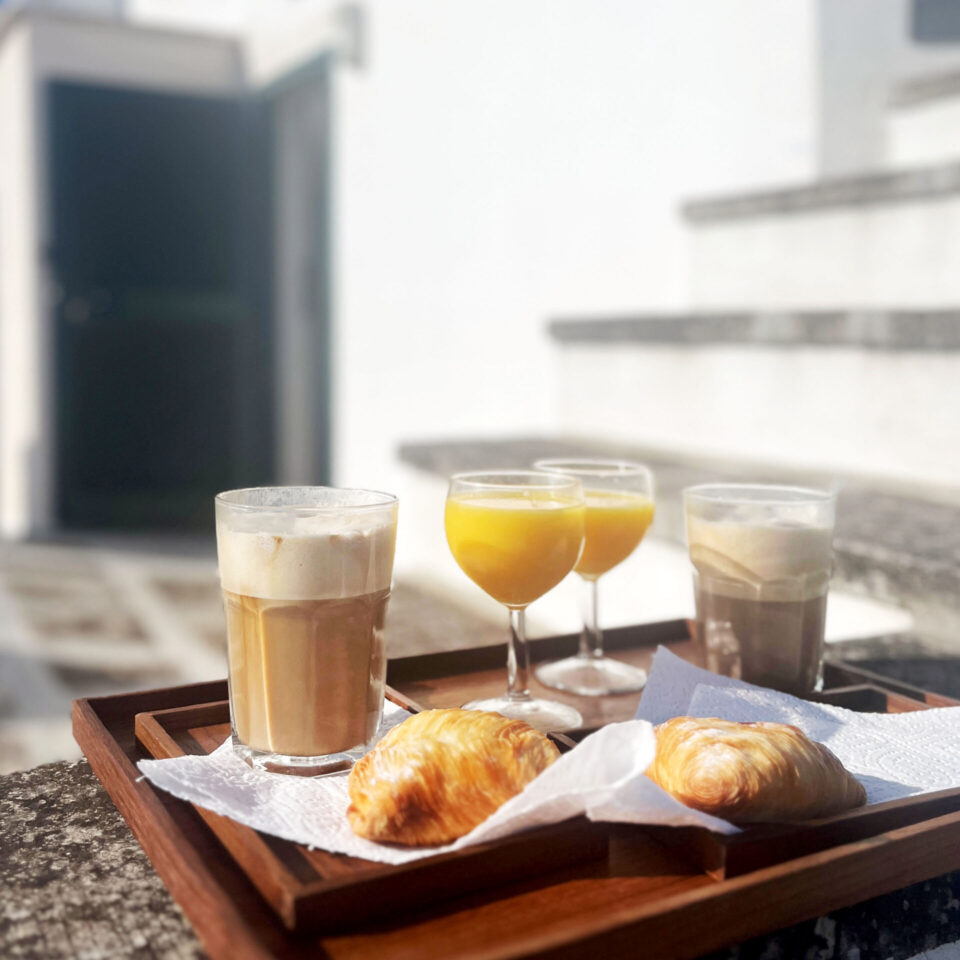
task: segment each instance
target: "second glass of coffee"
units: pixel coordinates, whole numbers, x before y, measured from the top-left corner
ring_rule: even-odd
[[[394,496],[370,491],[312,487],[273,487],[228,491],[216,497],[218,560],[227,621],[230,706],[234,750],[251,765],[274,772],[317,775],[346,771],[373,741],[382,716],[386,665],[384,623],[391,584],[398,504]]]
[[[823,644],[827,597],[832,564],[832,537],[835,518],[835,495],[829,492],[793,487],[742,484],[716,484],[688,488],[684,493],[687,534],[694,575],[698,638],[709,670],[799,696],[807,695],[821,686]]]

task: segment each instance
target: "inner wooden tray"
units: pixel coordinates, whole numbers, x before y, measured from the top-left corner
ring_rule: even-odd
[[[459,706],[468,701],[498,695],[504,692],[506,681],[506,657],[504,644],[391,659],[388,664],[387,682],[395,689],[415,701],[424,709]],[[621,659],[648,671],[657,645],[667,645],[676,655],[699,664],[699,651],[691,636],[689,622],[684,619],[604,630],[604,650]],[[575,706],[583,718],[583,729],[567,732],[576,740],[607,723],[633,719],[642,693],[602,697],[583,697],[544,687],[532,676],[531,685],[533,692]],[[571,655],[578,651],[579,635],[571,634],[530,640],[529,644],[531,659],[534,664]]]
[[[737,843],[716,842],[706,832],[608,826],[599,840],[607,852],[546,865],[535,860],[551,854],[552,841],[540,845],[535,831],[475,851],[477,867],[494,871],[477,885],[469,875],[474,868],[447,871],[440,857],[399,868],[313,852],[250,831],[239,847],[214,829],[209,816],[140,780],[134,761],[150,753],[135,739],[135,715],[145,742],[165,740],[164,749],[207,750],[226,738],[224,682],[79,701],[74,706],[74,732],[91,764],[215,958],[315,957],[378,958],[585,956],[633,951],[639,942],[656,957],[691,957],[960,867],[960,790],[871,807],[846,818],[742,836]],[[503,688],[503,647],[392,660],[388,677],[399,697],[424,707],[458,705],[474,694]],[[894,711],[946,705],[952,701],[863,674],[847,664],[829,668],[827,700],[860,709]],[[666,643],[681,656],[697,657],[684,622],[677,621],[609,632],[610,650],[638,665],[648,665],[656,643]],[[634,715],[637,697],[617,697],[593,703],[575,699],[591,726]],[[290,932],[310,911],[311,895],[334,925],[315,932]],[[575,649],[575,637],[534,641],[535,657],[555,657]],[[379,902],[398,896],[398,908],[385,917]],[[278,892],[300,883],[303,899]],[[496,874],[498,857],[505,856],[508,868]],[[781,862],[766,866],[771,848]]]
[[[381,916],[401,913],[415,906],[498,886],[520,875],[531,877],[586,860],[607,857],[607,828],[580,817],[460,851],[449,852],[402,865],[392,865],[331,853],[273,837],[197,806],[200,815],[289,929],[299,930],[340,928]],[[134,726],[138,741],[157,759],[213,752],[231,734],[228,701],[137,713]],[[388,688],[388,699],[414,712],[420,708],[407,698]]]

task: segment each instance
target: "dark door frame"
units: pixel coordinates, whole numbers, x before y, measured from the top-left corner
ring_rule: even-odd
[[[237,464],[248,462],[251,456],[260,457],[267,471],[261,482],[270,482],[275,469],[273,414],[276,404],[272,342],[275,335],[271,281],[273,262],[265,262],[260,270],[240,270],[235,289],[246,309],[256,315],[255,327],[261,331],[254,345],[245,334],[238,338],[238,347],[248,374],[233,386],[235,400],[241,409],[250,391],[251,379],[259,382],[263,422],[259,431],[249,425],[245,416],[233,441]],[[272,106],[268,100],[228,94],[197,93],[138,85],[119,87],[91,80],[56,79],[44,82],[42,103],[44,108],[48,208],[46,234],[52,241],[46,252],[48,277],[62,279],[62,271],[57,268],[55,226],[58,216],[58,145],[62,139],[54,121],[54,97],[64,88],[132,95],[143,94],[235,106],[239,112],[241,132],[250,132],[255,125],[254,113],[269,113]],[[256,231],[273,231],[272,204],[273,184],[269,166],[273,142],[273,126],[269,116],[265,124],[270,133],[265,144],[251,139],[250,156],[244,155],[238,167],[240,186],[236,196],[253,199],[243,205],[236,235],[230,239],[238,263],[249,262],[256,253],[252,246]],[[53,481],[54,523],[61,529],[65,526],[67,485],[70,481],[61,460],[64,441],[62,382],[65,371],[63,306],[55,302],[50,305],[48,348],[52,374],[47,385],[52,395],[46,401],[51,412],[50,474]],[[265,246],[272,252],[273,244],[269,239]],[[261,178],[259,184],[250,178]]]

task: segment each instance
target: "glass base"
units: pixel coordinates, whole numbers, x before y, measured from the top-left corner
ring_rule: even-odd
[[[235,735],[232,739],[232,744],[235,754],[251,767],[265,772],[306,777],[320,777],[346,773],[367,751],[367,745],[362,745],[353,749],[324,756],[315,756],[309,757],[285,755],[256,749],[241,743]]]
[[[588,654],[570,657],[541,666],[535,671],[538,680],[546,686],[584,696],[599,696],[639,692],[647,682],[647,673],[626,663],[603,656],[596,657]]]
[[[544,733],[562,731],[576,728],[582,725],[582,716],[575,708],[559,702],[533,697],[521,699],[502,696],[469,702],[463,705],[463,709],[495,712],[511,719],[520,719]]]

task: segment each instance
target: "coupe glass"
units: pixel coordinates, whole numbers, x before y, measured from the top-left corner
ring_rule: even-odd
[[[654,484],[652,472],[644,465],[627,461],[596,459],[565,460],[551,459],[538,461],[534,466],[539,470],[578,478],[583,485],[586,504],[584,549],[574,569],[584,581],[584,624],[577,655],[539,667],[536,673],[538,679],[547,686],[591,697],[642,690],[647,678],[645,671],[604,655],[602,635],[598,619],[598,578],[626,559],[639,545],[652,521],[654,512]]]
[[[528,471],[500,471],[454,475],[451,479],[445,508],[445,526],[448,543],[458,565],[478,586],[509,609],[510,627],[507,656],[507,692],[502,696],[469,702],[464,708],[491,711],[523,720],[544,732],[574,728],[583,722],[578,710],[565,704],[532,696],[529,689],[529,656],[525,633],[525,607],[555,586],[575,567],[583,544],[585,510],[582,486],[578,479],[553,473]]]

